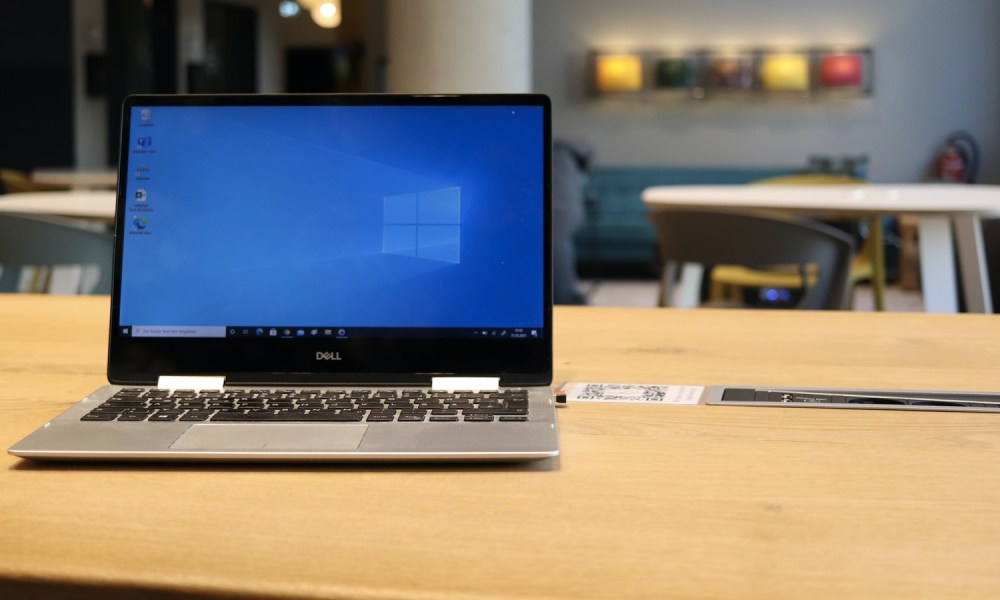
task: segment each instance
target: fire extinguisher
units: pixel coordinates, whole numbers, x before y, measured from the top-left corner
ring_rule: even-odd
[[[966,132],[955,132],[948,137],[945,147],[935,161],[934,175],[936,180],[947,183],[974,183],[978,164],[978,147],[973,137]]]

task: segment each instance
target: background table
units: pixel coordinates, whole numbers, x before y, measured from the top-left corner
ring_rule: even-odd
[[[988,598],[1000,591],[1000,415],[823,409],[572,404],[559,411],[562,457],[525,465],[239,466],[221,465],[42,465],[0,455],[0,597],[177,597],[184,592],[204,597],[447,598]],[[727,383],[1000,390],[1000,321],[993,316],[787,311],[556,308],[556,380],[691,384]],[[108,299],[0,296],[0,445],[6,447],[103,382]]]
[[[868,184],[864,185],[776,186],[732,185],[696,186],[660,186],[647,189],[642,198],[651,211],[663,206],[708,208],[722,210],[768,210],[827,218],[918,215],[919,247],[924,304],[928,312],[956,312],[959,308],[955,265],[957,252],[960,279],[968,312],[992,312],[993,308],[982,238],[981,215],[1000,214],[1000,186],[976,185],[916,184],[911,185]]]
[[[58,216],[94,220],[110,223],[114,223],[115,213],[116,193],[112,191],[80,190],[61,191],[29,192],[0,195],[0,212],[12,212],[45,216]]]
[[[63,186],[74,189],[114,189],[117,184],[117,171],[111,168],[103,169],[78,169],[45,168],[34,170],[30,176],[33,181],[40,184]]]
[[[114,223],[116,196],[115,191],[77,190],[60,191],[28,192],[0,195],[0,214],[5,212],[47,217],[63,217],[86,221],[85,225],[101,230],[110,229]],[[89,289],[100,278],[96,266],[60,265],[52,267],[37,267],[29,289],[46,289],[53,293],[74,294],[83,289]]]

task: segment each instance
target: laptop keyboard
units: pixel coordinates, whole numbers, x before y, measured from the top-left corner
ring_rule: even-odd
[[[176,421],[225,422],[519,422],[528,420],[528,391],[514,389],[495,392],[450,392],[423,390],[224,390],[220,391],[166,390],[143,388],[124,388],[82,417],[83,421],[119,421],[172,422]]]

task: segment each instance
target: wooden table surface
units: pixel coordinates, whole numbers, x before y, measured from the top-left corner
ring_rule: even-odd
[[[289,466],[38,464],[3,454],[0,469],[0,598],[212,597],[363,598],[994,598],[1000,596],[1000,415],[799,408],[571,404],[559,410],[562,457],[524,465]],[[1000,390],[1000,319],[987,315],[772,312],[559,307],[556,313],[556,384],[567,380],[683,384],[752,384]],[[0,296],[0,442],[5,448],[104,382],[107,297]]]

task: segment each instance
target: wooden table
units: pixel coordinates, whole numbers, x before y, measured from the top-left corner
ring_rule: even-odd
[[[0,478],[0,597],[166,598],[174,595],[360,598],[995,598],[1000,588],[1000,415],[824,409],[572,404],[560,410],[561,458],[518,466],[411,466],[41,465],[4,455]],[[1000,390],[1000,320],[993,316],[776,311],[556,308],[556,379],[563,380],[692,384],[733,383]],[[100,297],[0,296],[0,445],[8,446],[103,382],[108,300]]]
[[[957,312],[959,308],[957,283],[961,283],[967,311],[991,313],[993,308],[982,237],[981,215],[1000,214],[1000,186],[941,184],[866,184],[862,185],[836,185],[769,186],[755,185],[664,186],[648,188],[642,198],[651,211],[663,206],[708,208],[719,210],[768,210],[822,217],[875,217],[914,214],[918,216],[919,248],[924,303],[928,312]]]

